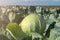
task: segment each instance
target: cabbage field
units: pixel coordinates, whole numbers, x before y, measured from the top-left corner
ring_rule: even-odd
[[[13,5],[11,6],[0,6],[0,40],[60,40],[60,7],[46,6],[21,6],[15,5],[17,6]]]

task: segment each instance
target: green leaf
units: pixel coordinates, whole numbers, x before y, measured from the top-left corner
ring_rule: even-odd
[[[26,36],[24,32],[23,34],[23,32],[20,27],[19,27],[17,23],[9,23],[6,28],[6,29],[11,35],[15,40],[20,40],[24,37]]]
[[[53,28],[50,33],[50,35],[49,40],[55,40],[56,34],[56,32]]]
[[[55,28],[51,30],[49,40],[60,40],[60,28]]]

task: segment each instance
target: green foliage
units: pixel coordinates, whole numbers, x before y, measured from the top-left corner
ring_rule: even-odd
[[[24,32],[23,34],[23,32],[20,27],[19,27],[17,23],[9,23],[6,28],[6,29],[11,35],[15,40],[20,40],[24,37],[26,36]]]
[[[6,36],[9,36],[9,34],[8,33],[6,33],[6,29],[12,36],[14,39],[16,39],[16,40],[21,40],[22,38],[26,36],[26,33],[27,35],[30,35],[31,33],[32,37],[35,37],[33,39],[37,37],[40,37],[41,38],[40,36],[41,36],[40,34],[43,34],[44,31],[46,26],[46,23],[47,23],[47,25],[50,25],[53,22],[55,21],[57,23],[59,24],[57,25],[56,29],[52,29],[50,33],[50,38],[49,38],[50,40],[59,40],[60,39],[60,36],[58,37],[55,36],[58,35],[59,32],[59,35],[60,35],[60,31],[56,30],[59,29],[60,30],[60,28],[57,28],[57,27],[60,27],[60,23],[57,22],[60,22],[60,8],[46,8],[46,7],[40,7],[40,6],[18,6],[17,4],[16,6],[2,6],[2,7],[0,7],[0,15],[1,17],[0,17],[0,27],[2,27],[0,28],[1,30],[0,30],[1,31],[0,34],[2,34],[3,33],[5,35],[6,34]],[[31,40],[31,38],[29,38],[30,36],[25,38],[28,38],[27,40]],[[39,16],[37,14],[42,14],[43,13],[43,16],[41,15]],[[6,24],[8,24],[5,31],[5,26],[6,26]],[[16,23],[9,23],[9,22],[16,22]],[[28,15],[29,13],[32,13],[32,14]],[[44,20],[43,16],[45,17],[45,20]],[[49,32],[46,33],[49,35]],[[18,25],[21,22],[21,24],[20,25]],[[27,17],[24,16],[28,15]],[[49,26],[47,28],[48,30],[50,29],[48,29]],[[45,22],[45,20],[47,21]],[[36,13],[34,14],[34,13]],[[59,16],[57,17],[57,16]],[[17,24],[17,23],[19,23]],[[4,39],[5,40],[5,38]],[[11,40],[11,39],[9,38]],[[25,18],[24,17],[25,17]],[[23,18],[24,18],[24,19]],[[23,19],[23,20],[22,20]],[[22,21],[22,22],[21,21]],[[9,24],[8,23],[9,23]],[[52,26],[53,27],[53,26]],[[2,29],[1,28],[2,28]],[[8,35],[7,35],[8,34]],[[1,40],[1,39],[0,39]],[[7,39],[6,39],[7,40]],[[25,39],[24,39],[25,40]],[[36,40],[36,39],[35,40]]]

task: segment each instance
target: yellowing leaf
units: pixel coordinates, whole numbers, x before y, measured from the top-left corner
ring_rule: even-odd
[[[17,40],[21,40],[22,38],[26,36],[24,32],[23,34],[23,32],[20,27],[19,27],[17,23],[9,23],[6,28],[6,30],[10,33],[13,38]]]

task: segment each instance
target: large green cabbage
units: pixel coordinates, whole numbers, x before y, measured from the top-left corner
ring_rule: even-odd
[[[31,35],[32,32],[36,32],[42,34],[44,32],[46,25],[45,21],[43,17],[44,16],[40,16],[36,14],[29,14],[29,15],[25,17],[19,25],[20,26],[21,26],[22,31],[28,35]]]

